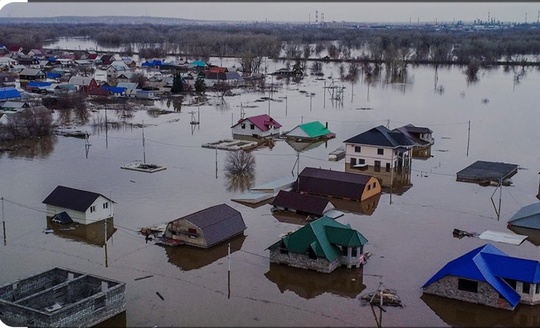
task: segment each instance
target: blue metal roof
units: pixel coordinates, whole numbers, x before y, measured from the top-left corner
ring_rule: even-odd
[[[5,88],[0,88],[0,100],[16,98],[21,98],[21,94],[16,88],[12,87],[3,87]]]
[[[107,90],[115,94],[121,94],[125,92],[126,90],[126,88],[124,87],[118,87],[102,86],[101,89]]]
[[[61,76],[61,74],[60,73],[50,72],[48,73],[47,74],[47,78],[54,79],[60,78]]]
[[[27,87],[44,87],[49,86],[53,83],[52,82],[36,81],[30,81],[27,83]]]
[[[464,255],[449,262],[421,287],[423,288],[440,279],[448,275],[451,275],[474,280],[487,282],[503,296],[514,308],[518,303],[520,299],[520,295],[502,279],[505,278],[524,282],[535,283],[540,283],[540,262],[532,260],[517,258],[509,256],[491,244],[487,244],[469,252]]]

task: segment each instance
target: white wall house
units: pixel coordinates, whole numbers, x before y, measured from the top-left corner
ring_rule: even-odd
[[[46,206],[47,217],[51,217],[62,212],[66,212],[74,222],[85,225],[113,217],[114,215],[113,201],[110,199],[100,194],[92,192],[62,186],[58,186],[43,202]]]
[[[345,165],[354,168],[366,167],[365,165],[371,166],[375,168],[390,170],[396,168],[410,160],[413,143],[402,133],[398,131],[391,131],[383,126],[378,126],[344,141],[345,145]]]
[[[261,114],[263,115],[259,115],[241,119],[234,125],[231,127],[233,135],[249,136],[258,137],[266,137],[274,135],[279,135],[280,129],[282,125],[266,114]]]

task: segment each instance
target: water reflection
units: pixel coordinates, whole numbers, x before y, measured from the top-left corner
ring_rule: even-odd
[[[329,293],[343,297],[354,299],[367,287],[363,283],[363,269],[352,269],[338,268],[330,274],[321,273],[314,271],[291,267],[274,263],[270,263],[269,271],[265,273],[265,278],[277,285],[282,294],[286,291],[290,291],[305,299],[309,299],[314,298],[325,293]]]
[[[255,157],[252,153],[241,150],[236,152],[232,151],[228,152],[225,161],[225,165],[224,172],[226,180],[226,187],[228,192],[245,191],[253,186],[255,178]]]
[[[95,328],[110,328],[123,327],[127,327],[126,312],[127,311],[123,311],[123,312],[98,324],[92,327]]]
[[[17,141],[3,142],[0,148],[4,147],[8,149],[13,149],[5,152],[0,151],[0,158],[7,154],[8,158],[12,159],[15,158],[26,158],[31,159],[35,158],[44,159],[46,158],[53,152],[55,144],[57,143],[57,136],[53,135],[32,139],[23,140]]]
[[[100,247],[105,245],[105,240],[109,240],[116,231],[117,230],[114,226],[114,218],[111,218],[85,225],[76,223],[68,224],[60,224],[51,222],[51,218],[47,218],[47,229],[52,229],[56,235],[62,238],[68,239]]]
[[[476,327],[536,327],[540,326],[540,314],[538,307],[521,304],[513,311],[498,309],[481,305],[442,297],[434,295],[424,294],[420,297],[431,309],[438,316],[446,323],[451,326]]]
[[[540,246],[540,230],[536,229],[527,228],[514,226],[508,226],[508,229],[517,234],[527,236],[527,241],[536,246]]]
[[[355,201],[343,199],[332,198],[331,201],[334,205],[337,210],[350,213],[371,216],[375,211],[378,205],[381,196],[381,192],[363,201]]]
[[[228,243],[230,243],[230,250],[231,254],[241,249],[246,237],[245,235],[240,235],[231,239],[227,242],[224,242],[209,249],[199,248],[185,245],[181,246],[167,247],[169,246],[164,247],[168,258],[168,262],[176,266],[184,271],[199,269],[227,256],[228,250]]]
[[[326,144],[327,142],[326,140],[322,140],[313,142],[301,142],[287,139],[286,142],[296,151],[300,153],[300,152],[304,152],[317,148],[323,144]]]
[[[352,168],[346,164],[345,168],[345,172],[368,175],[377,178],[381,185],[383,192],[399,195],[403,194],[412,187],[411,178],[411,166],[401,168],[394,170],[387,170],[384,168],[377,168],[373,166],[369,166],[362,168]]]

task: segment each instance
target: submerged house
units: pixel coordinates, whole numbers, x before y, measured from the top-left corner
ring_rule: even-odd
[[[516,212],[508,221],[508,226],[514,226],[533,229],[540,229],[540,203],[534,203],[523,207]]]
[[[518,172],[518,165],[514,164],[499,162],[492,162],[479,160],[458,172],[457,173],[456,181],[485,184],[496,183],[494,184],[503,183],[507,183],[510,178]]]
[[[271,203],[274,209],[294,212],[300,214],[312,215],[316,217],[322,217],[327,212],[334,209],[335,207],[329,200],[323,197],[282,190],[281,189]]]
[[[423,159],[431,157],[431,147],[434,143],[433,132],[432,130],[426,127],[418,127],[411,124],[408,124],[401,127],[392,130],[403,133],[408,139],[412,141],[414,145],[412,151],[412,157],[419,158]]]
[[[333,197],[358,201],[362,201],[381,193],[381,186],[378,180],[371,176],[309,167],[305,167],[298,176],[297,180],[293,188],[296,192],[327,197]]]
[[[61,268],[55,268],[35,275],[0,287],[0,318],[3,323],[16,327],[91,327],[126,311],[125,283],[80,272]]]
[[[243,234],[244,230],[247,228],[240,212],[225,204],[219,204],[174,220],[168,223],[164,235],[164,239],[171,239],[176,242],[204,248],[209,248],[234,237]]]
[[[270,252],[270,262],[289,265],[289,266],[329,273],[343,265],[347,266],[348,268],[359,267],[365,262],[363,251],[363,246],[367,243],[367,239],[360,233],[349,226],[340,223],[328,217],[324,216],[283,237],[268,248]]]
[[[392,131],[381,125],[359,134],[344,141],[345,145],[345,165],[351,168],[363,168],[367,166],[371,166],[378,170],[384,167],[388,171],[406,166],[410,166],[411,156],[411,150],[415,144],[405,135],[399,131]]]
[[[267,114],[260,115],[244,118],[240,119],[236,124],[231,127],[233,135],[245,136],[262,137],[267,137],[275,135],[279,135],[282,125]]]
[[[533,305],[540,304],[540,261],[512,257],[490,244],[486,244],[471,251],[449,262],[422,286],[424,293],[436,295],[508,310],[514,310],[518,303]]]
[[[305,123],[297,126],[291,130],[282,134],[283,138],[291,139],[299,141],[312,141],[324,139],[330,139],[335,137],[335,134],[328,130],[328,124],[324,125],[318,121],[314,121],[312,122]]]
[[[62,221],[68,221],[66,214],[73,221],[84,225],[103,220],[113,217],[113,200],[98,193],[62,186],[57,186],[46,198],[42,203],[46,204],[47,217],[59,219],[59,215],[62,217]]]

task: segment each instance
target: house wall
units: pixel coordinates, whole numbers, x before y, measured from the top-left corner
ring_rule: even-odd
[[[381,185],[378,179],[371,177],[368,182],[365,186],[360,200],[362,201],[374,196],[380,193],[381,191]]]
[[[250,127],[252,123],[246,120],[245,124],[245,128],[242,128],[242,123],[235,125],[232,129],[232,133],[235,135],[251,136],[255,135],[257,136],[264,137],[274,135],[279,135],[280,131],[279,127],[278,129],[273,128],[268,130],[269,131],[263,131],[256,126],[255,125],[253,131]]]
[[[536,286],[540,284],[529,284],[529,289],[528,293],[524,293],[523,288],[524,283],[517,280],[516,285],[516,292],[520,293],[521,298],[520,303],[522,303],[531,305],[535,305],[540,304],[540,287],[539,285],[538,290]]]
[[[513,310],[514,309],[511,304],[506,301],[505,299],[499,298],[499,293],[492,286],[485,282],[478,281],[478,293],[458,290],[458,282],[459,278],[455,276],[446,276],[429,285],[424,288],[424,293],[431,294],[454,299],[475,303],[482,304],[487,306],[509,310]]]
[[[390,167],[393,168],[397,166],[397,161],[398,157],[395,153],[392,157],[394,150],[391,148],[376,146],[364,145],[350,144],[346,144],[345,149],[346,153],[345,158],[345,164],[349,166],[351,162],[351,158],[357,158],[357,164],[359,159],[363,159],[366,165],[375,166],[375,161],[381,161],[381,167],[385,168],[387,163],[390,163]],[[381,148],[384,149],[383,155],[378,155],[377,151]],[[355,146],[360,146],[361,148],[359,153],[355,152]]]
[[[280,251],[279,247],[270,251],[270,262],[272,263],[285,264],[294,267],[318,271],[318,272],[329,273],[331,272],[341,265],[340,258],[338,258],[331,262],[323,258],[311,259],[307,255],[289,252],[288,254],[282,254]]]
[[[181,241],[185,243],[193,246],[205,248],[208,246],[206,241],[202,230],[190,222],[184,219],[178,219],[168,223],[164,236],[172,239]],[[196,236],[190,234],[188,229],[195,229]]]
[[[92,223],[110,218],[114,216],[114,203],[108,200],[104,197],[100,196],[94,202],[91,206],[95,206],[95,211],[90,213],[90,207],[84,212],[77,211],[60,207],[49,205],[47,203],[46,207],[47,217],[51,217],[61,212],[65,211],[71,217],[73,221],[84,225]],[[104,209],[102,204],[107,204],[108,207]]]

